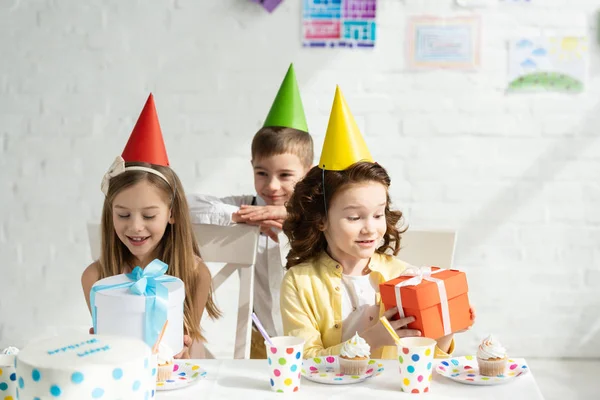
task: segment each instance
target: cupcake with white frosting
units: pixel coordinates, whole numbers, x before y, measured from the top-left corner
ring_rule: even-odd
[[[157,377],[158,382],[169,380],[173,372],[174,366],[173,352],[171,348],[167,345],[161,342],[158,347],[157,362],[158,366]]]
[[[496,376],[504,373],[507,363],[508,356],[505,349],[498,340],[491,335],[490,335],[482,341],[478,348],[477,354],[477,358],[480,374],[486,376]]]
[[[370,346],[365,340],[356,333],[353,337],[344,343],[341,349],[339,360],[341,373],[348,375],[358,375],[362,374],[366,371],[370,357]]]

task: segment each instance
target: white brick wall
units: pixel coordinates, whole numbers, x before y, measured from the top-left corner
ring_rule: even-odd
[[[379,0],[379,39],[374,51],[303,49],[300,45],[300,1],[288,0],[271,15],[245,0],[196,1],[182,0],[153,4],[130,1],[9,0],[0,3],[0,347],[22,344],[39,333],[59,331],[64,326],[89,326],[89,318],[79,284],[81,271],[91,261],[84,223],[99,218],[102,201],[99,181],[115,155],[120,153],[149,91],[154,91],[170,159],[189,192],[250,193],[253,188],[248,160],[250,139],[263,120],[289,62],[294,61],[318,157],[336,83],[340,84],[376,159],[387,167],[393,179],[392,196],[414,227],[453,228],[459,231],[455,266],[468,271],[471,299],[479,316],[473,331],[459,336],[459,352],[473,351],[477,339],[488,332],[498,334],[513,354],[527,356],[600,357],[600,211],[600,143],[598,133],[600,109],[599,48],[595,41],[600,0],[539,0],[528,6],[501,4],[481,11],[484,25],[482,69],[475,73],[447,72],[411,73],[404,70],[405,16],[424,12],[448,15],[461,11],[449,0]],[[592,55],[588,91],[580,95],[504,95],[508,39],[522,34],[554,33],[589,34]],[[222,296],[217,299],[230,317],[234,307]],[[207,333],[219,347],[216,329]]]

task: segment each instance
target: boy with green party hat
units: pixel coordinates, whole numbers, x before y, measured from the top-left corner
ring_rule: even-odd
[[[254,136],[251,147],[251,162],[254,173],[254,183],[256,195],[231,196],[223,198],[197,194],[188,195],[192,222],[199,224],[228,225],[234,223],[244,223],[261,226],[261,234],[258,245],[254,281],[253,309],[270,336],[283,336],[283,329],[281,318],[279,292],[284,273],[284,264],[278,238],[283,222],[287,215],[285,204],[292,195],[296,181],[302,179],[313,163],[313,141],[309,133],[293,65],[291,64],[282,83],[263,125]],[[253,329],[251,352],[251,358],[266,358],[266,351],[262,337],[257,331]]]

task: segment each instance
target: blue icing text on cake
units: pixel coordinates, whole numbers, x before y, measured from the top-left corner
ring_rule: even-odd
[[[46,352],[50,355],[53,355],[66,352],[72,350],[76,350],[84,346],[99,343],[97,339],[93,337],[93,339],[86,340],[81,342],[62,347],[57,349],[49,350]],[[104,346],[86,350],[82,352],[77,352],[77,357],[84,357],[94,353],[103,351],[107,351],[111,349],[109,345],[104,345]]]

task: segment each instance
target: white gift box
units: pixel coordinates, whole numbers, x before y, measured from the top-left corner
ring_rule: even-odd
[[[146,302],[147,296],[133,293],[126,287],[102,289],[96,292],[94,303],[90,306],[95,307],[96,317],[96,334],[126,336],[145,340]],[[159,282],[168,290],[167,309],[167,316],[168,324],[162,342],[166,344],[174,351],[174,355],[183,350],[184,321],[184,309],[185,289],[184,284],[180,279],[166,275],[161,276],[174,281]],[[92,289],[97,286],[115,285],[133,282],[124,274],[103,278],[95,283]],[[155,343],[146,343],[151,347]],[[158,297],[155,301],[162,301]]]

